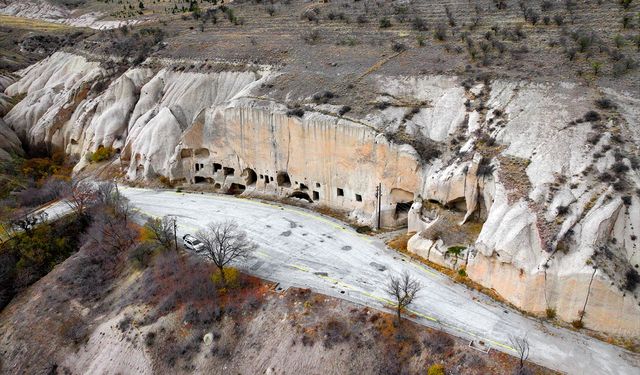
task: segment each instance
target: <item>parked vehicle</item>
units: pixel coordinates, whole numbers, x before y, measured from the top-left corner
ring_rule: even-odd
[[[187,234],[183,237],[183,241],[185,248],[196,252],[200,252],[203,251],[204,245],[204,244],[192,235],[191,234]]]

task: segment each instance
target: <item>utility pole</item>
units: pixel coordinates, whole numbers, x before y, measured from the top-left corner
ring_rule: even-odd
[[[377,227],[379,231],[381,228],[381,184],[380,182],[376,188],[376,197],[378,201],[378,210]]]
[[[177,220],[174,216],[173,221],[174,236],[174,240],[175,250],[177,254],[178,252],[177,235]]]

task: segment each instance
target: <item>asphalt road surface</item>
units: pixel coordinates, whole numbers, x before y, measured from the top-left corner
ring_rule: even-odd
[[[510,337],[526,337],[531,347],[529,359],[541,365],[570,374],[640,374],[640,357],[629,352],[579,333],[557,327],[522,315],[480,293],[453,282],[449,278],[390,249],[380,240],[357,233],[343,223],[304,209],[229,196],[161,191],[121,187],[120,191],[142,215],[157,217],[172,215],[177,218],[179,234],[194,233],[211,222],[231,219],[236,221],[260,247],[253,257],[237,266],[252,274],[278,283],[285,288],[290,286],[310,288],[315,291],[377,308],[388,308],[390,302],[384,288],[390,274],[399,274],[407,270],[424,286],[411,308],[416,322],[442,330],[478,343],[482,341],[493,349],[516,354],[510,342]]]

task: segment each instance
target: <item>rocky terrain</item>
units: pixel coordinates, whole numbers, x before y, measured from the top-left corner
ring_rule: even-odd
[[[2,0],[0,3],[0,14],[63,24],[75,27],[87,27],[95,29],[111,29],[133,24],[140,23],[137,20],[125,21],[112,20],[104,19],[105,15],[103,12],[83,9],[78,9],[79,6],[86,5],[86,1],[78,0],[47,1],[45,0],[30,1],[10,0]]]
[[[636,339],[640,334],[638,229],[640,225],[640,76],[638,72],[638,2],[569,1],[565,2],[478,1],[475,9],[460,1],[381,1],[371,2],[237,1],[223,8],[204,3],[199,11],[152,15],[141,28],[97,33],[13,75],[4,95],[16,103],[4,116],[3,132],[14,132],[30,153],[63,152],[76,161],[75,171],[88,167],[95,152],[114,154],[111,164],[133,183],[187,186],[247,196],[291,197],[314,208],[337,210],[361,226],[406,227],[414,234],[407,248],[424,259],[459,270],[522,310],[616,336]],[[18,144],[11,135],[4,151]]]
[[[158,255],[143,269],[125,257],[113,263],[99,257],[87,246],[58,267],[0,313],[0,349],[3,353],[0,369],[1,373],[134,373],[138,374],[185,373],[295,374],[303,372],[337,374],[365,373],[369,374],[421,373],[431,366],[439,366],[454,373],[477,374],[511,374],[517,367],[517,359],[496,350],[486,354],[469,347],[468,342],[406,321],[406,331],[397,337],[392,316],[350,303],[299,289],[283,290],[244,276],[227,294],[212,292],[209,276],[212,268],[194,259],[176,257],[173,252]],[[537,374],[554,374],[547,370],[528,363],[529,368]],[[40,315],[43,308],[49,312],[47,318]]]

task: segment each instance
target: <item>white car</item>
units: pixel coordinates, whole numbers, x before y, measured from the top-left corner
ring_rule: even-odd
[[[186,249],[192,250],[196,252],[199,252],[203,251],[204,245],[203,243],[193,236],[189,234],[188,234],[183,237],[183,242]]]

